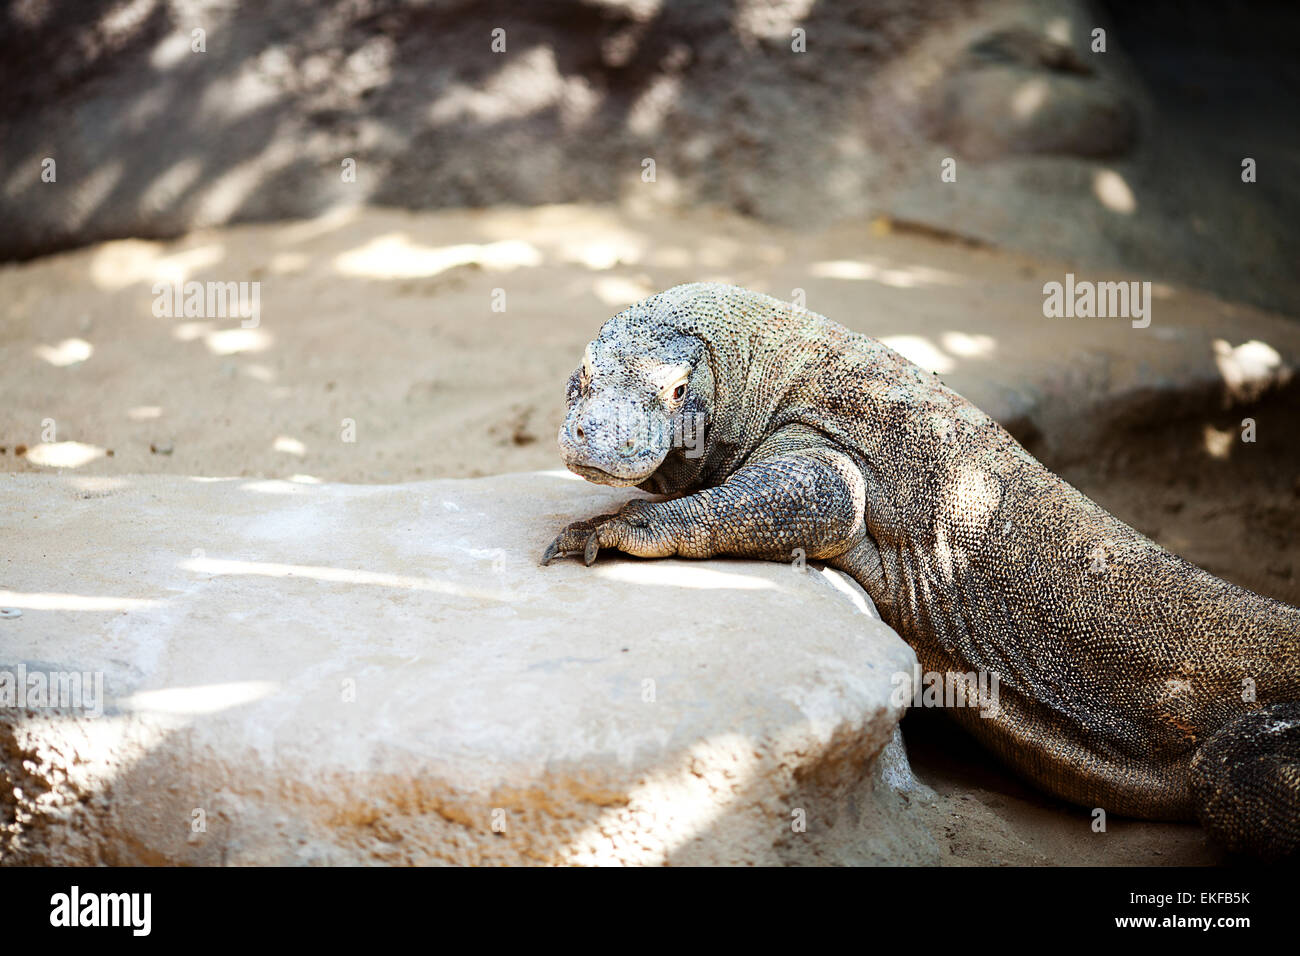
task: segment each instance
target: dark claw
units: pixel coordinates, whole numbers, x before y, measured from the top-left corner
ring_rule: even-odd
[[[584,549],[584,563],[588,566],[594,563],[600,548],[598,532],[593,532],[587,540]]]

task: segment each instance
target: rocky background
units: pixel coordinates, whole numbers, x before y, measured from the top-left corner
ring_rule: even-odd
[[[859,219],[1051,255],[1101,270],[1120,267],[1295,314],[1300,306],[1294,251],[1300,220],[1300,133],[1292,114],[1300,87],[1300,8],[1282,3],[1087,3],[1076,0],[732,0],[553,0],[526,4],[486,0],[270,0],[17,0],[0,23],[0,257],[16,260],[115,237],[168,238],[204,226],[315,215],[338,206],[368,203],[419,209],[566,202],[634,202],[665,210],[716,203],[782,226],[816,230],[837,219]],[[45,157],[57,162],[57,183],[40,181]],[[1256,160],[1257,182],[1242,183],[1242,159]],[[941,163],[955,159],[957,182],[941,182]],[[356,160],[355,182],[340,175],[345,159]],[[495,29],[505,30],[505,51],[491,50]],[[655,160],[655,182],[643,182],[644,160]],[[1105,52],[1094,51],[1096,29],[1105,30]],[[194,29],[204,30],[203,52],[194,51]]]

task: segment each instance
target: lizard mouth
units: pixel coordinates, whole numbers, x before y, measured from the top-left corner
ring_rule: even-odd
[[[647,479],[653,471],[638,476],[626,477],[613,474],[595,466],[572,463],[566,465],[572,471],[589,481],[604,485],[617,487],[638,485]]]

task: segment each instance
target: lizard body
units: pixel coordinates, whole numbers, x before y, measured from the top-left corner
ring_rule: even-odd
[[[620,513],[572,523],[545,552],[544,565],[559,553],[582,552],[589,565],[603,547],[643,557],[728,555],[788,561],[800,550],[849,573],[869,592],[885,621],[914,648],[924,672],[998,675],[997,708],[950,708],[947,712],[1017,773],[1071,803],[1149,819],[1198,819],[1230,849],[1273,857],[1300,849],[1300,610],[1223,581],[1162,548],[1113,516],[1043,466],[983,411],[882,343],[787,303],[733,286],[692,283],[654,296],[607,320],[570,380],[559,443],[567,466],[590,481],[639,487],[668,500],[630,502]],[[679,439],[696,425],[702,440],[688,448]]]

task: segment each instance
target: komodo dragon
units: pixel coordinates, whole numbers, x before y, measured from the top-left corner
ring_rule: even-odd
[[[669,500],[629,502],[620,512],[570,524],[547,549],[541,563],[578,551],[590,565],[603,547],[643,557],[730,555],[790,562],[797,550],[851,574],[873,598],[884,620],[912,646],[926,672],[998,674],[1000,697],[992,718],[973,708],[949,708],[949,714],[1010,767],[1046,791],[1082,806],[1149,819],[1197,819],[1229,849],[1266,858],[1296,853],[1300,839],[1300,610],[1225,582],[1167,551],[1105,511],[1041,464],[985,413],[919,367],[870,337],[768,296],[726,285],[690,283],[648,298],[607,320],[567,384],[567,414],[558,439],[567,467],[593,483],[637,487]],[[693,422],[703,422],[702,443],[684,442]]]

